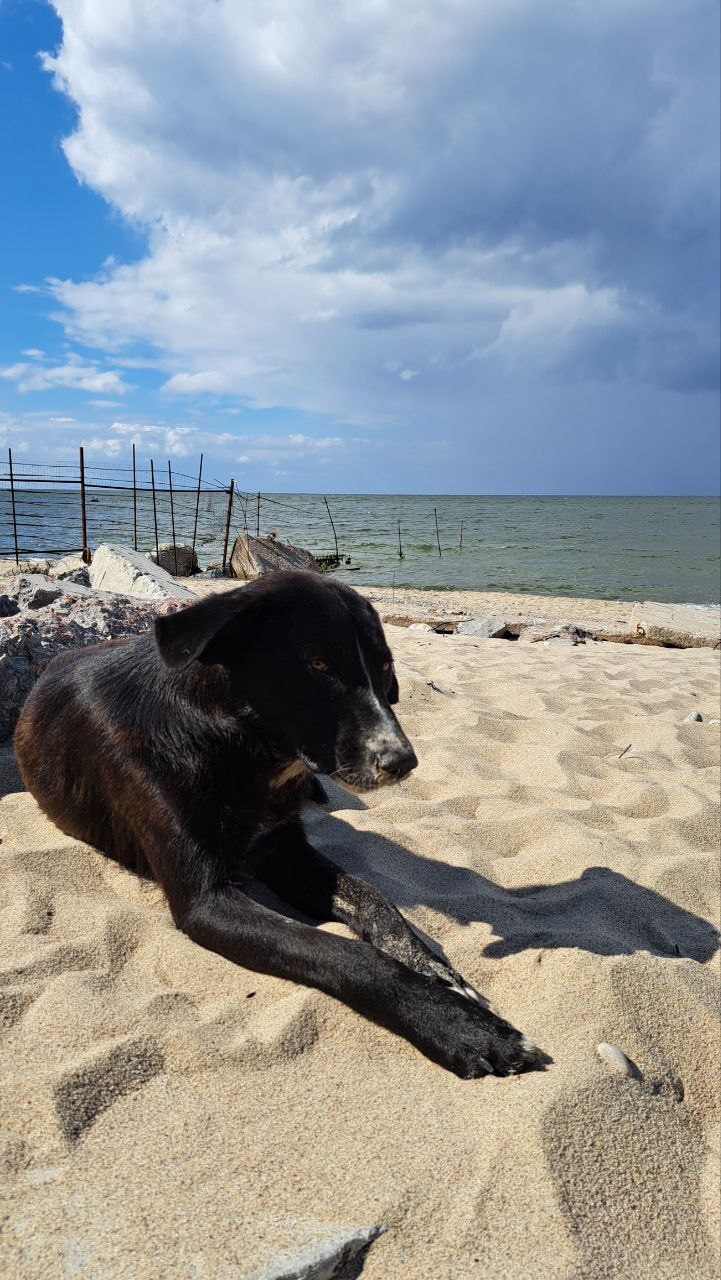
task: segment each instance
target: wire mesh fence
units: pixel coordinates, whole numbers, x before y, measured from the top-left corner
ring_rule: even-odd
[[[9,448],[7,461],[0,461],[0,558],[19,560],[79,553],[88,562],[94,548],[102,542],[117,542],[140,551],[156,551],[163,543],[188,545],[227,567],[232,540],[238,535],[275,536],[282,541],[311,545],[325,568],[339,563],[338,538],[327,498],[318,510],[267,495],[243,493],[232,479],[228,485],[203,477],[203,455],[195,475],[187,474],[167,464],[138,464],[133,447],[130,466],[86,463],[82,447],[75,461],[37,463],[15,458]]]
[[[0,557],[17,559],[79,553],[88,561],[92,548],[103,541],[117,541],[141,551],[157,550],[159,544],[183,542],[195,548],[198,541],[218,541],[219,530],[227,558],[227,546],[221,532],[229,527],[235,486],[202,479],[202,459],[195,477],[173,469],[169,461],[166,466],[137,465],[133,451],[131,466],[85,464],[82,448],[76,462],[40,463],[14,460],[9,449],[7,462],[0,463]]]

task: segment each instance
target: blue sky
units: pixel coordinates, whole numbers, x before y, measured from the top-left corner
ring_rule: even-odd
[[[192,472],[203,449],[208,473],[252,490],[528,493],[713,493],[719,486],[719,163],[718,10],[715,0],[560,0],[454,0],[446,5],[396,0],[365,6],[338,0],[331,12],[315,0],[215,0],[127,0],[120,6],[85,0],[0,0],[0,104],[2,112],[0,236],[0,446],[30,460],[64,459],[82,443],[92,460],[126,460],[131,448]]]

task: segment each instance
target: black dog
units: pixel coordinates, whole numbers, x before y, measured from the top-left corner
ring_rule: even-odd
[[[399,696],[392,659],[374,608],[351,588],[313,575],[282,573],[157,619],[154,634],[63,654],[51,662],[27,700],[14,736],[23,779],[45,813],[65,832],[96,847],[134,871],[161,883],[177,926],[198,943],[243,966],[319,988],[414,1043],[427,1056],[463,1077],[512,1073],[543,1065],[548,1059],[514,1028],[491,1013],[474,990],[421,940],[395,908],[370,885],[341,870],[309,845],[298,812],[322,772],[359,791],[401,780],[415,768],[417,759],[391,708]],[[279,896],[312,918],[342,920],[364,940],[355,943],[268,910],[243,891],[250,878],[266,883]]]

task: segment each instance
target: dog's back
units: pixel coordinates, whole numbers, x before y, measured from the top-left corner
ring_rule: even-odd
[[[110,791],[116,790],[123,775],[118,769],[113,746],[122,751],[124,730],[112,728],[112,703],[98,696],[97,683],[111,683],[118,678],[120,652],[138,645],[138,641],[124,638],[58,654],[49,664],[25,702],[14,736],[14,747],[23,780],[45,814],[64,832],[100,849],[141,875],[149,872],[141,850],[133,841],[124,822],[119,832],[115,804],[107,804]],[[122,809],[121,796],[116,799]]]

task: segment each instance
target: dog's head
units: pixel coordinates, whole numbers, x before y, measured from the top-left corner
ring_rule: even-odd
[[[156,620],[156,641],[164,664],[171,670],[184,670],[194,663],[220,664],[227,670],[238,708],[250,707],[257,728],[286,760],[301,760],[314,771],[327,774],[354,789],[367,790],[402,779],[417,765],[417,758],[392,709],[399,694],[391,655],[376,611],[361,595],[343,584],[308,573],[278,573],[231,592],[211,596],[188,608]]]

